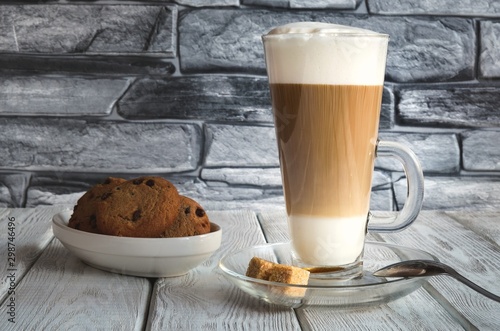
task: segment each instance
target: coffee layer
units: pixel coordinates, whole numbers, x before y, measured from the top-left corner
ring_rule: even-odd
[[[368,212],[376,141],[377,137],[382,91],[382,86],[353,86],[294,84],[270,84],[284,189],[288,215],[305,215],[325,218],[366,217]]]

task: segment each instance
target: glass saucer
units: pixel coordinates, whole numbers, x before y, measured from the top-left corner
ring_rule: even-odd
[[[373,272],[384,266],[398,262],[415,259],[438,260],[433,255],[420,250],[379,242],[366,242],[363,261],[363,274],[358,278],[347,280],[328,280],[311,278],[308,285],[293,285],[261,280],[245,276],[249,261],[254,256],[279,263],[292,265],[293,261],[291,244],[287,243],[266,244],[243,249],[228,254],[220,260],[219,267],[224,273],[235,285],[248,294],[269,303],[294,308],[305,306],[333,306],[349,308],[390,302],[409,294],[422,286],[428,277],[414,278],[384,278],[372,276]]]

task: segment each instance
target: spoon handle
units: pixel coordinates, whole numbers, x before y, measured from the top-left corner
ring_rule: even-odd
[[[497,302],[500,302],[500,296],[498,296],[490,292],[471,281],[450,267],[448,270],[449,275],[461,282],[472,289],[493,300]]]

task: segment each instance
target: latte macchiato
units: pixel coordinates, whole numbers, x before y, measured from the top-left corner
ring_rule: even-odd
[[[324,263],[346,264],[354,261],[360,254],[363,246],[365,229],[369,207],[375,147],[377,136],[378,123],[382,86],[271,84],[274,108],[276,113],[277,132],[284,191],[291,232],[295,248],[303,258],[311,264]],[[317,243],[322,236],[326,236],[320,249],[310,242],[310,237]],[[308,101],[295,102],[298,95],[300,99]],[[344,229],[350,229],[347,237]],[[310,109],[314,109],[314,115],[311,114]],[[280,118],[288,119],[284,123]],[[306,260],[306,256],[315,257]]]
[[[283,184],[291,238],[295,253],[303,263],[311,265],[348,265],[356,262],[362,254],[365,236],[382,94],[388,38],[384,35],[361,29],[322,23],[304,23],[290,24],[274,29],[263,37],[280,160]]]

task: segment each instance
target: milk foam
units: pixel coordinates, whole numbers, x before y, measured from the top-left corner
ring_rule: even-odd
[[[350,264],[356,261],[363,251],[367,219],[366,215],[357,217],[335,218],[321,218],[309,216],[298,216],[290,215],[288,219],[293,248],[295,252],[304,263],[316,266],[334,266]]]
[[[384,80],[388,36],[368,30],[352,27],[325,23],[309,22],[290,23],[274,29],[263,37],[265,48],[267,66],[270,83],[349,85],[382,85]]]

